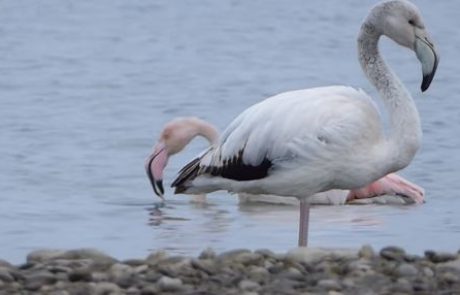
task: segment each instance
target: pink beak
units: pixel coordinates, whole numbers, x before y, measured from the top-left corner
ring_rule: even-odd
[[[168,159],[168,154],[165,147],[163,143],[159,142],[154,148],[154,152],[146,159],[145,166],[146,172],[148,176],[154,191],[156,195],[163,199],[164,191],[163,182],[162,184],[163,178],[163,171],[167,163]]]

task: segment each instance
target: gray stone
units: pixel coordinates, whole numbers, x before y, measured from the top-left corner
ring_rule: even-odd
[[[125,264],[117,263],[113,265],[112,265],[109,271],[109,275],[112,281],[119,285],[120,287],[125,288],[126,288],[134,284],[134,269],[130,266]]]
[[[261,283],[267,280],[270,274],[266,268],[257,266],[251,266],[248,271],[248,274],[249,278],[257,282]]]
[[[147,265],[155,266],[161,261],[167,258],[167,255],[165,251],[159,251],[152,253],[147,257],[145,261]]]
[[[205,272],[209,275],[216,273],[217,268],[215,263],[214,260],[208,259],[192,259],[191,264],[193,267],[197,269]]]
[[[136,267],[141,265],[145,265],[145,260],[141,259],[128,259],[123,261],[120,263],[128,265],[132,267]]]
[[[434,263],[439,263],[446,262],[457,259],[457,255],[444,252],[436,252],[431,250],[427,250],[426,252],[425,250],[425,257],[429,260]]]
[[[224,260],[232,260],[236,258],[236,257],[246,253],[250,253],[252,252],[246,249],[234,249],[236,250],[232,250],[221,253],[218,257],[219,259]]]
[[[285,277],[294,280],[303,280],[305,277],[300,270],[294,267],[289,267],[285,272]]]
[[[12,274],[10,273],[10,269],[6,267],[0,267],[0,281],[2,281],[8,283],[13,282],[14,280],[14,278]]]
[[[361,258],[367,259],[371,259],[375,256],[375,252],[371,246],[369,245],[365,245],[363,246],[362,246],[358,253],[358,256]]]
[[[177,278],[172,278],[167,276],[163,276],[157,281],[159,288],[163,291],[172,291],[172,292],[181,290],[183,286],[182,280]]]
[[[454,284],[459,282],[460,280],[460,279],[459,275],[451,272],[449,272],[447,271],[437,275],[438,279],[439,280],[447,283],[448,284]]]
[[[340,283],[333,279],[322,279],[324,280],[320,280],[317,285],[322,288],[326,289],[327,290],[334,290],[338,291],[342,289]]]
[[[244,291],[256,291],[260,289],[260,285],[256,282],[249,280],[246,279],[241,281],[240,282],[238,285],[239,288]]]
[[[281,254],[277,254],[272,251],[268,249],[259,249],[253,252],[259,254],[266,258],[281,259],[283,259],[285,255]]]
[[[410,264],[406,263],[403,263],[399,265],[397,269],[397,274],[400,276],[406,277],[407,276],[416,276],[418,273],[418,271],[416,267]]]
[[[69,281],[74,282],[80,281],[84,281],[87,282],[92,281],[92,273],[90,269],[85,267],[81,268],[79,268],[75,269],[70,272],[69,271],[68,277]]]
[[[7,261],[2,259],[0,259],[0,260],[0,267],[12,268],[14,266],[12,265]]]
[[[96,271],[91,273],[93,283],[94,282],[98,282],[109,281],[109,276],[107,272],[102,272]]]
[[[39,249],[41,250],[36,250],[29,253],[26,258],[27,263],[35,263],[47,261],[51,260],[56,259],[66,251],[54,249]]]
[[[34,272],[25,276],[25,288],[32,291],[40,289],[43,285],[52,284],[54,284],[57,280],[55,276],[51,273],[49,271],[43,270],[39,270],[41,271]]]
[[[306,264],[316,263],[319,261],[326,259],[348,259],[350,260],[358,258],[358,251],[353,249],[334,249],[316,248],[312,248],[300,247],[289,251],[286,256],[287,259],[291,259],[298,262],[308,263]]]
[[[363,259],[359,259],[357,260],[351,261],[348,265],[348,270],[353,273],[358,274],[367,274],[371,272],[372,270],[372,268],[369,262],[369,260]]]
[[[137,287],[133,286],[132,286],[127,289],[126,290],[126,294],[129,295],[136,295],[141,294],[141,292]]]
[[[146,273],[148,270],[149,269],[148,265],[144,264],[140,265],[139,265],[135,267],[134,268],[134,272],[139,274],[142,273]]]
[[[86,248],[81,249],[70,250],[60,255],[59,254],[59,258],[72,260],[83,259],[89,259],[93,260],[93,265],[96,267],[100,267],[104,268],[109,266],[117,262],[117,260],[110,256],[96,249]]]
[[[91,283],[92,294],[99,295],[114,295],[123,294],[122,290],[120,287],[113,283],[109,282],[100,282],[96,283]]]
[[[407,279],[403,278],[399,278],[395,283],[393,287],[395,291],[403,292],[408,293],[412,293],[412,285]]]
[[[458,272],[460,272],[460,259],[458,259],[451,261],[442,263],[438,263],[436,266],[436,269],[440,271],[445,270],[454,270]]]
[[[213,259],[217,256],[216,255],[215,251],[211,248],[210,249],[209,247],[202,251],[198,258],[201,259]]]
[[[405,252],[402,248],[394,246],[390,246],[382,249],[381,248],[380,255],[381,257],[387,259],[387,260],[402,261],[404,260]]]
[[[434,273],[432,269],[428,267],[423,267],[422,272],[426,277],[431,278],[434,276]]]

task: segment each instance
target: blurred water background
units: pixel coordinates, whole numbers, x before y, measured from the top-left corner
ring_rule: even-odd
[[[298,214],[297,208],[274,206],[238,206],[236,198],[224,192],[211,194],[209,206],[191,205],[187,196],[175,196],[167,189],[167,206],[159,210],[155,209],[156,199],[145,175],[143,163],[164,123],[176,117],[195,115],[212,122],[221,130],[241,111],[266,97],[284,91],[333,84],[360,86],[374,96],[375,92],[364,77],[356,58],[356,37],[361,21],[375,1],[229,0],[174,1],[72,0],[0,1],[0,257],[16,263],[24,261],[25,254],[38,248],[60,248],[95,247],[119,258],[145,257],[150,250],[167,249],[175,253],[195,255],[208,246],[220,251],[236,248],[267,248],[281,252],[296,246]],[[455,251],[460,247],[460,152],[460,82],[460,37],[458,33],[460,2],[455,0],[434,1],[416,0],[441,55],[441,63],[431,88],[424,94],[420,93],[421,70],[414,54],[387,41],[382,42],[383,54],[413,94],[421,114],[424,134],[423,146],[411,165],[400,174],[426,189],[427,204],[420,206],[403,207],[365,206],[316,207],[312,211],[310,244],[314,246],[355,247],[368,243],[377,248],[387,245],[398,245],[418,254],[428,248]],[[201,138],[193,142],[183,153],[172,158],[166,171],[165,182],[169,184],[180,167],[207,145]]]

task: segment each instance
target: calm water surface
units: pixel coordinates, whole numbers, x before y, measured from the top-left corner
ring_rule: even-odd
[[[223,192],[212,194],[209,206],[191,205],[186,196],[175,196],[168,190],[166,208],[155,209],[156,199],[144,173],[143,162],[164,123],[177,116],[196,115],[212,122],[222,130],[242,110],[270,95],[289,90],[332,84],[346,84],[363,88],[375,96],[374,91],[365,79],[356,60],[355,38],[361,21],[374,1],[266,1],[212,0],[194,1],[124,1],[120,0],[70,1],[47,0],[37,1],[0,1],[0,253],[0,257],[16,263],[24,261],[25,253],[38,248],[58,248],[97,247],[119,258],[144,257],[150,250],[163,248],[182,254],[196,254],[209,245],[219,251],[234,248],[269,248],[276,251],[284,251],[296,245],[298,212],[296,208],[273,206],[239,206],[233,196]],[[427,202],[424,206],[404,207],[363,206],[317,207],[312,211],[311,246],[358,246],[368,242],[377,248],[394,243],[420,254],[426,247],[453,251],[460,248],[460,152],[460,82],[460,37],[458,33],[460,2],[455,0],[436,1],[421,0],[416,2],[421,9],[442,57],[437,77],[426,95],[419,92],[421,71],[414,54],[387,41],[382,43],[384,55],[414,95],[421,114],[424,133],[423,146],[413,162],[402,174],[426,189]],[[196,140],[181,154],[172,159],[166,171],[165,183],[170,183],[177,169],[207,145],[204,140]]]

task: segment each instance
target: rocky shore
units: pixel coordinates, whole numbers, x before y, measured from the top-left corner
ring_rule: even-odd
[[[376,253],[370,246],[363,246],[360,250],[308,249],[297,248],[284,254],[276,254],[268,250],[237,250],[216,254],[212,249],[206,249],[197,257],[171,256],[162,251],[152,253],[144,259],[132,259],[120,261],[92,248],[66,251],[42,250],[31,252],[28,256],[25,264],[17,266],[12,265],[6,261],[0,259],[0,294],[51,294],[55,295],[92,294],[187,294],[192,295],[225,294],[251,295],[262,294],[405,294],[460,294],[460,253],[444,253],[427,250],[423,256],[407,254],[403,249],[396,247],[387,247]]]

